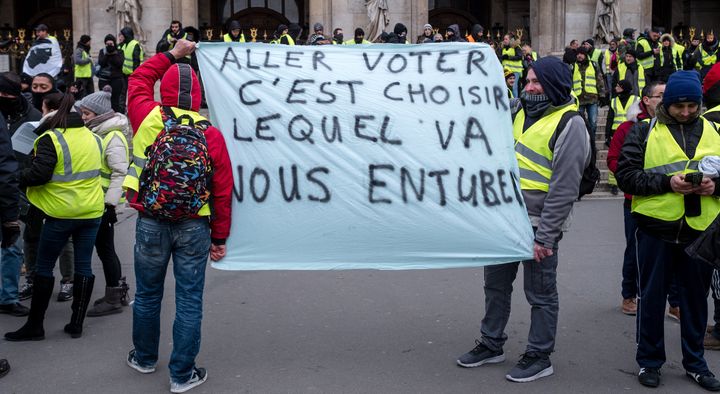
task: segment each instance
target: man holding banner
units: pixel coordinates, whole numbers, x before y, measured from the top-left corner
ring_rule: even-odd
[[[586,125],[571,94],[573,83],[570,71],[558,58],[546,57],[535,62],[528,71],[526,86],[521,96],[523,107],[514,117],[515,150],[520,170],[520,185],[529,216],[535,232],[534,259],[523,261],[525,295],[531,306],[531,322],[526,351],[518,363],[505,377],[515,382],[529,382],[554,374],[549,356],[554,349],[559,307],[556,280],[558,242],[569,225],[573,204],[578,195],[583,172],[591,160],[590,140]],[[501,265],[487,266],[484,271],[485,313],[481,328],[481,340],[476,340],[477,347],[457,359],[458,365],[468,368],[505,361],[503,346],[508,338],[504,331],[510,315],[512,288],[520,261]]]

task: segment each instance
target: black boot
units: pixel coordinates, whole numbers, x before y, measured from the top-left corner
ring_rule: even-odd
[[[75,274],[74,279],[72,313],[70,323],[64,327],[64,331],[69,334],[73,338],[78,338],[82,336],[83,323],[85,318],[87,309],[91,299],[95,276],[88,277]]]
[[[45,314],[52,294],[54,283],[54,277],[48,277],[36,275],[33,284],[33,292],[30,310],[26,324],[18,330],[14,332],[9,332],[5,334],[5,339],[11,341],[19,341],[40,340],[44,340],[44,330],[43,323]]]

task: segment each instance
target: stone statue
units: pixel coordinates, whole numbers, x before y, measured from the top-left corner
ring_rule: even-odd
[[[146,42],[144,33],[140,24],[140,21],[142,17],[142,7],[139,0],[110,0],[110,2],[106,12],[115,11],[116,15],[117,30],[118,32],[125,27],[130,27],[133,31],[135,39],[139,41],[142,45]]]
[[[389,9],[387,0],[366,0],[366,5],[370,22],[366,30],[366,34],[365,36],[368,40],[373,41],[383,32],[390,22],[388,15],[388,11]]]
[[[595,18],[595,25],[593,31],[593,36],[602,39],[606,42],[610,42],[615,37],[621,38],[621,32],[618,27],[617,4],[617,0],[598,0],[597,2]]]

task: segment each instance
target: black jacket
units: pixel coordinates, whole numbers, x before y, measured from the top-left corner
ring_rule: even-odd
[[[638,122],[631,129],[624,142],[615,175],[620,189],[629,194],[641,196],[669,193],[673,192],[670,183],[671,176],[663,174],[648,173],[644,171],[644,158],[647,138],[649,130],[649,124],[645,122]],[[632,213],[638,223],[639,228],[651,235],[670,243],[688,243],[696,239],[700,232],[692,229],[688,226],[684,218],[671,222],[664,221],[636,213]],[[693,157],[703,132],[703,123],[699,118],[687,124],[679,124],[667,114],[663,106],[659,104],[657,108],[657,121],[666,124],[675,140],[688,157]],[[699,203],[695,195],[685,196],[685,205]],[[720,195],[716,179],[715,195]]]
[[[17,177],[17,170],[18,166],[12,146],[10,137],[5,120],[0,116],[0,221],[3,223],[17,220],[18,216],[18,205],[19,193]]]
[[[104,79],[113,79],[124,78],[123,70],[124,59],[124,55],[121,50],[116,48],[115,53],[106,53],[106,49],[104,48],[99,51],[98,62],[102,69],[99,78]]]
[[[23,188],[30,186],[38,186],[48,183],[52,177],[57,161],[57,155],[54,144],[49,136],[43,136],[37,142],[37,146],[33,155],[31,165],[20,172],[20,186]],[[83,127],[84,123],[80,114],[76,112],[73,112],[68,115],[68,121],[67,128]],[[47,123],[41,123],[35,133],[41,134],[48,130]]]

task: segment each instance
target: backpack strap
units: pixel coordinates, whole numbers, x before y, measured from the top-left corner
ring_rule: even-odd
[[[167,106],[161,106],[161,114],[164,114],[163,118],[168,120],[172,122],[172,124],[182,124],[182,120],[187,120],[190,127],[194,127],[195,125],[194,120],[188,115],[182,115],[178,117],[174,112],[171,107]]]

